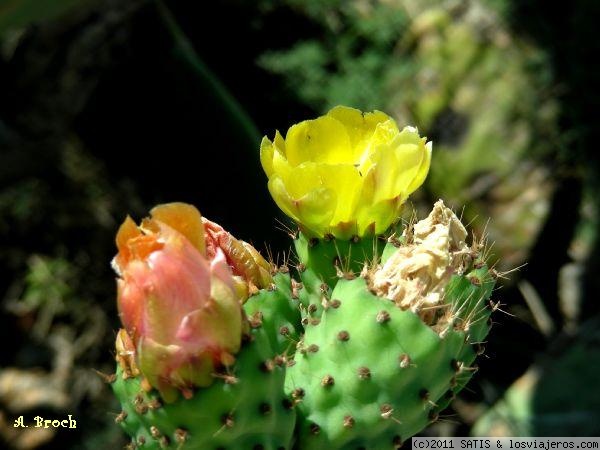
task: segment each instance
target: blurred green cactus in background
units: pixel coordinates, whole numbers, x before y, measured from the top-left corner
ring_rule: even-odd
[[[597,377],[597,368],[600,364],[600,351],[598,344],[600,337],[600,324],[597,318],[584,323],[576,335],[562,338],[554,342],[547,355],[513,383],[500,400],[476,422],[472,432],[476,436],[597,436],[600,432],[600,389],[589,389],[590,383],[595,384]],[[575,385],[570,382],[574,379],[579,380]],[[570,385],[571,389],[565,390],[564,385]]]

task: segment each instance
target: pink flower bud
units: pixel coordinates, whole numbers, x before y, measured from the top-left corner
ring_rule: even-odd
[[[232,364],[240,347],[244,324],[240,298],[236,289],[235,279],[224,252],[207,244],[201,215],[192,205],[174,203],[158,206],[151,211],[151,218],[144,219],[139,227],[128,217],[121,226],[116,239],[119,252],[113,261],[118,274],[118,307],[121,320],[135,347],[138,368],[152,387],[157,388],[166,401],[175,400],[178,390],[187,396],[194,387],[209,386],[213,381],[213,375],[218,368]]]

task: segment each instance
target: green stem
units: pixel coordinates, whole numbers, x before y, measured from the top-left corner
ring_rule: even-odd
[[[238,125],[244,136],[248,141],[251,148],[258,148],[261,136],[258,130],[246,111],[212,71],[208,68],[195,51],[192,44],[185,34],[172,13],[167,7],[162,0],[156,0],[156,3],[159,15],[174,41],[176,54],[209,86],[217,99],[221,101],[225,108],[230,114],[233,121]]]

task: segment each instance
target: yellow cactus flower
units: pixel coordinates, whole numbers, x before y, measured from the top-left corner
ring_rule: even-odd
[[[431,155],[431,143],[420,137],[416,128],[407,126],[401,132],[392,118],[380,111],[365,113],[353,108],[338,106],[317,119],[304,121],[294,125],[287,131],[285,138],[277,131],[273,142],[264,136],[261,144],[260,155],[262,166],[268,178],[268,188],[275,201],[285,214],[297,222],[303,232],[311,236],[323,236],[330,233],[341,238],[384,232],[398,217],[402,206],[410,194],[422,184],[429,170]]]

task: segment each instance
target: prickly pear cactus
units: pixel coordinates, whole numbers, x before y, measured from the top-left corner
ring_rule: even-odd
[[[299,298],[297,294],[297,283],[289,276],[289,269],[286,265],[274,269],[273,284],[267,289],[263,289],[248,299],[244,305],[244,309],[253,327],[262,327],[268,336],[270,345],[281,355],[293,354],[296,343],[304,333],[301,323]]]
[[[208,221],[191,205],[176,203],[159,206],[138,226],[128,217],[117,234],[118,254],[113,262],[118,274],[118,306],[124,328],[119,331],[116,344],[117,370],[112,386],[123,408],[116,419],[132,439],[129,447],[144,449],[180,448],[191,449],[286,449],[290,447],[296,413],[283,389],[286,363],[283,339],[293,339],[300,329],[299,309],[292,304],[290,276],[279,272],[273,279],[270,266],[249,244],[237,240],[215,223]],[[276,327],[289,329],[286,336],[274,333]],[[243,305],[249,295],[253,296],[245,311]]]
[[[266,262],[252,246],[236,239],[218,225],[201,217],[193,206],[178,203],[158,206],[139,226],[127,218],[117,234],[118,307],[124,328],[117,333],[117,367],[112,386],[123,407],[116,419],[131,438],[130,448],[153,449],[393,449],[437,419],[438,415],[476,371],[475,357],[482,352],[493,304],[489,301],[495,282],[494,272],[487,268],[481,242],[467,243],[467,231],[453,212],[439,200],[427,218],[404,226],[397,224],[404,200],[422,183],[429,168],[432,146],[410,126],[400,131],[392,119],[380,112],[366,113],[339,106],[321,118],[296,124],[283,138],[278,132],[272,142],[265,137],[261,146],[261,162],[269,178],[269,188],[277,204],[296,222],[296,270]]]
[[[215,374],[216,381],[208,388],[199,389],[188,399],[181,397],[173,403],[165,403],[156,391],[145,392],[142,376],[127,376],[119,367],[112,388],[124,408],[116,419],[131,438],[131,448],[148,449],[232,449],[287,449],[291,440],[296,414],[292,402],[282,393],[285,373],[285,361],[271,350],[270,338],[266,330],[258,326],[252,329],[237,358],[236,363],[225,372]]]
[[[393,238],[389,244],[394,249],[388,259],[365,269],[354,280],[347,274],[339,279],[330,295],[322,293],[322,315],[308,322],[304,337],[298,345],[293,366],[288,369],[286,388],[300,413],[299,438],[300,448],[394,448],[436,419],[439,412],[465,384],[476,369],[472,364],[489,329],[488,320],[491,310],[487,302],[495,281],[480,258],[478,246],[466,247],[466,233],[455,215],[439,202],[429,217],[406,232],[403,241]]]
[[[308,238],[302,233],[298,233],[294,240],[294,245],[299,262],[297,269],[301,283],[297,284],[296,288],[300,301],[304,323],[318,320],[322,313],[324,305],[321,299],[330,295],[338,280],[347,277],[352,278],[354,273],[359,272],[366,261],[371,261],[383,252],[385,241],[383,236],[360,237],[356,235],[348,239],[339,239],[332,235],[327,235],[323,238]]]

